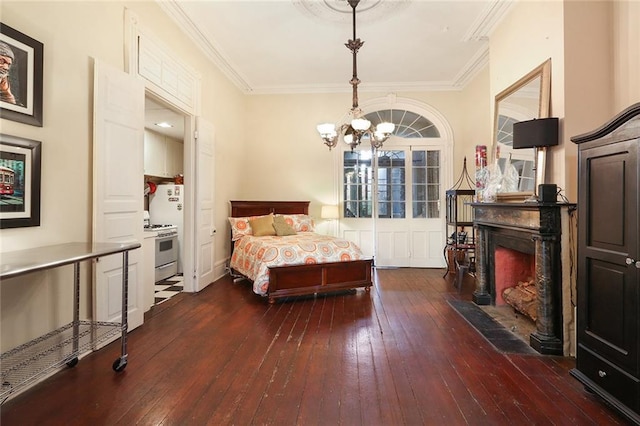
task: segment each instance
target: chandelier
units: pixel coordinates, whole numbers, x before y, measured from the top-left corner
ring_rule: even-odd
[[[351,39],[344,45],[352,52],[353,60],[353,75],[350,83],[353,89],[352,107],[349,113],[349,121],[336,127],[333,123],[318,124],[317,129],[324,142],[330,149],[336,146],[339,138],[349,145],[352,150],[359,145],[364,138],[369,138],[372,147],[376,149],[380,148],[393,132],[395,128],[395,124],[388,122],[382,122],[374,127],[371,122],[364,117],[362,111],[358,105],[358,97],[357,88],[360,81],[357,75],[357,51],[365,43],[356,37],[356,8],[360,0],[347,0],[352,9],[353,31],[353,39]]]

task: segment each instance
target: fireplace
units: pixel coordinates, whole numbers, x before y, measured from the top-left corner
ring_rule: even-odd
[[[521,284],[517,291],[509,290],[508,298],[514,298],[519,293],[536,298],[525,308],[530,312],[521,312],[535,321],[536,329],[530,336],[530,345],[542,354],[567,355],[573,352],[571,342],[574,323],[571,294],[573,271],[563,271],[562,248],[568,253],[572,250],[569,236],[571,228],[569,218],[573,217],[575,205],[555,203],[474,203],[474,226],[476,230],[476,287],[472,300],[479,305],[500,305],[506,303],[503,297],[503,290]],[[567,270],[571,262],[566,262]]]

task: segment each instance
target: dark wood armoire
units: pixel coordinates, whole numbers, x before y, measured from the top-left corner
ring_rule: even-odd
[[[588,390],[598,395],[634,422],[640,424],[640,216],[639,206],[640,150],[640,102],[628,108],[596,131],[570,138],[579,145],[578,226],[577,338],[578,342],[576,368],[570,373],[585,385]]]

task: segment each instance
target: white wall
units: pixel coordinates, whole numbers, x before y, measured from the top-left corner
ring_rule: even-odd
[[[0,10],[3,23],[44,43],[44,126],[40,128],[6,120],[1,121],[3,133],[42,141],[42,221],[39,227],[0,230],[1,252],[72,241],[87,241],[91,239],[92,203],[92,105],[93,81],[92,56],[124,71],[124,10],[129,7],[138,17],[141,25],[147,28],[182,60],[202,76],[202,116],[216,126],[216,227],[226,230],[227,202],[242,184],[235,177],[241,160],[245,137],[241,119],[245,113],[245,98],[152,1],[139,2],[135,1],[63,2],[2,1]],[[1,342],[0,347],[3,351],[71,320],[71,267],[62,271],[34,274],[4,282],[0,287]],[[83,316],[89,315],[91,294],[86,285],[89,276],[86,266],[83,272]],[[216,258],[221,261],[226,254],[224,250],[225,239],[223,231],[216,241]]]
[[[640,20],[640,1],[615,1],[613,7],[612,26],[613,34],[614,92],[614,112],[619,112],[635,103],[640,102],[640,58]]]

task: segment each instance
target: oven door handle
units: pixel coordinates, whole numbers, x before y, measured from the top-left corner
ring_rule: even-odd
[[[155,269],[161,270],[164,269],[171,267],[175,264],[175,261],[172,261],[172,262],[159,266],[158,265]]]

